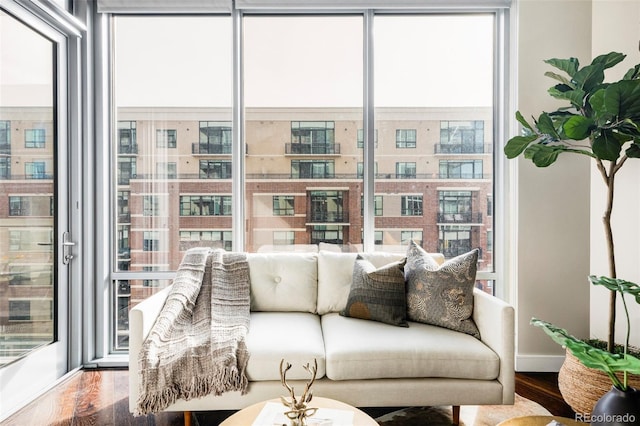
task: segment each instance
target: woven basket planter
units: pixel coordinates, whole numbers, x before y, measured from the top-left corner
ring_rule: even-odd
[[[559,389],[566,403],[578,414],[590,414],[597,401],[607,392],[611,389],[612,383],[607,375],[599,370],[589,368],[580,363],[579,360],[568,351],[566,351],[566,357],[558,375],[558,381]],[[629,385],[640,390],[640,376],[636,375],[628,375]]]

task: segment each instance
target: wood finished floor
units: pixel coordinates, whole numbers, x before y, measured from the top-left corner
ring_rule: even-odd
[[[87,425],[103,426],[108,425],[136,425],[179,426],[183,425],[182,413],[160,413],[156,415],[141,417],[133,417],[128,408],[128,371],[124,369],[105,369],[103,370],[86,370],[76,373],[59,384],[54,388],[0,424],[4,426]],[[557,373],[516,373],[516,392],[522,396],[541,404],[554,415],[573,417],[574,413],[563,401],[557,386]],[[219,412],[208,414],[199,424],[216,425],[233,412]],[[374,418],[376,413],[370,413]]]

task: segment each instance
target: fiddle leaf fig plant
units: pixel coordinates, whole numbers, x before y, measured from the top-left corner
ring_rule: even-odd
[[[561,154],[581,154],[594,160],[607,189],[606,205],[603,220],[608,256],[609,278],[616,279],[616,268],[614,242],[611,224],[616,174],[629,158],[640,158],[640,63],[627,71],[623,78],[614,82],[605,82],[605,70],[614,67],[625,59],[626,55],[615,51],[594,58],[590,64],[581,67],[577,58],[561,59],[551,59],[544,61],[559,72],[548,71],[544,74],[557,82],[548,91],[549,95],[567,103],[554,111],[541,113],[527,121],[519,110],[515,117],[522,126],[523,133],[510,139],[504,147],[505,154],[510,160],[522,155],[540,168],[553,165]],[[615,342],[616,300],[617,291],[610,289],[608,323],[607,350],[612,353]]]

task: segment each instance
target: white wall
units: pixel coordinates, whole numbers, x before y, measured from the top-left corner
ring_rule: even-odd
[[[640,284],[640,160],[631,158],[623,167],[617,176],[612,220],[616,257],[617,276]],[[607,74],[607,80],[616,80],[622,77],[629,68],[640,62],[640,55],[638,51],[640,36],[640,2],[629,0],[593,0],[592,50],[593,57],[613,50],[627,54],[627,58]],[[591,234],[591,272],[598,275],[608,275],[607,255],[602,222],[606,194],[605,187],[597,170],[592,165]],[[608,292],[600,288],[591,287],[591,336],[603,339],[607,339]],[[640,307],[632,298],[627,298],[629,306],[632,310],[632,344],[640,347]],[[623,307],[619,299],[618,306],[616,341],[623,342],[625,330]]]
[[[517,312],[517,351],[516,368],[520,371],[551,371],[559,369],[565,352],[539,329],[528,324],[532,315],[568,329],[576,336],[585,337],[589,335],[589,236],[590,160],[573,155],[565,155],[548,168],[536,168],[529,160],[517,159],[517,276],[515,301]],[[591,61],[591,46],[592,0],[520,0],[517,4],[518,11],[517,72],[518,109],[528,118],[543,111],[554,110],[563,104],[547,95],[547,89],[554,85],[554,81],[543,74],[553,68],[544,63],[544,59],[578,57],[583,64]]]

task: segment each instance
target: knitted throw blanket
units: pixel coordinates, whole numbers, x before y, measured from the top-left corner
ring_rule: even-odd
[[[227,391],[239,391],[246,394],[248,383],[245,371],[249,356],[246,346],[245,339],[248,330],[250,305],[249,296],[249,270],[245,255],[206,248],[194,248],[187,251],[179,267],[169,295],[139,354],[140,394],[135,415],[146,414],[163,410],[178,399],[188,400],[211,394],[219,395]]]

